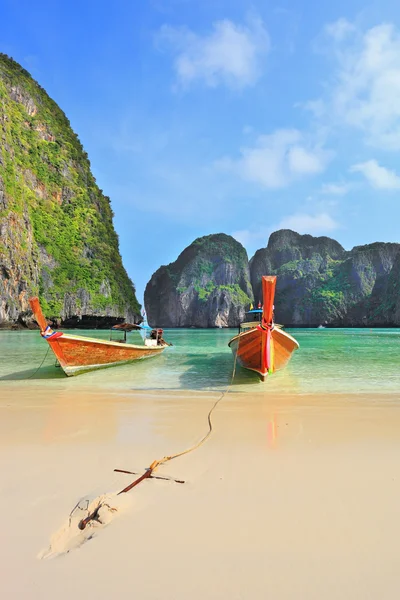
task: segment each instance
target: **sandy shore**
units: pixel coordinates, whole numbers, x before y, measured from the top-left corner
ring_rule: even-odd
[[[152,461],[181,450],[201,438],[207,429],[206,415],[219,394],[188,392],[114,394],[48,392],[45,388],[21,391],[17,386],[2,386],[0,391],[1,537],[0,553],[2,597],[9,599],[129,598],[174,600],[227,599],[398,599],[400,592],[399,547],[400,453],[400,396],[280,396],[231,394],[220,403],[213,416],[215,432],[203,447],[160,468],[157,474],[185,480],[185,485],[155,479],[144,482],[128,494],[116,498],[115,494],[135,477],[112,472],[115,467],[142,473]],[[118,511],[102,515],[110,524],[91,528],[92,539],[68,553],[49,559],[38,558],[54,538],[52,550],[62,551],[66,538],[71,548],[83,541],[73,516],[67,537],[57,536],[77,502],[93,501],[104,493]]]

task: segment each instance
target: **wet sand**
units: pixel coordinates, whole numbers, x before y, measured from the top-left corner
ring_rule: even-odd
[[[185,485],[154,479],[145,481],[122,498],[114,495],[136,477],[112,472],[115,467],[143,473],[153,460],[180,451],[199,440],[207,430],[207,413],[220,394],[199,392],[110,393],[51,391],[39,387],[19,389],[17,385],[2,385],[0,392],[1,538],[0,553],[2,597],[9,599],[132,598],[165,600],[242,599],[396,599],[400,592],[399,547],[400,533],[400,395],[288,396],[230,393],[213,412],[214,433],[202,447],[159,468],[156,474],[186,480]],[[37,558],[49,547],[51,537],[68,521],[70,512],[80,499],[94,500],[106,492],[118,511],[103,515],[110,524],[92,528],[93,538],[69,553],[46,559]],[[80,544],[81,534],[75,526],[72,533]]]

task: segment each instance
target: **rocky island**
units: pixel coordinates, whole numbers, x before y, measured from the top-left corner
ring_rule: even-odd
[[[245,310],[253,299],[247,253],[243,246],[232,237],[225,234],[215,234],[198,238],[182,252],[174,263],[161,267],[154,273],[145,290],[145,302],[149,323],[165,327],[234,327],[243,319]]]
[[[92,174],[88,157],[64,113],[31,76],[15,61],[4,54],[0,55],[0,327],[19,323],[28,326],[33,321],[27,300],[30,295],[39,295],[46,316],[63,326],[107,326],[111,323],[125,319],[138,320],[140,316],[140,306],[136,298],[134,287],[123,266],[117,236],[113,226],[113,214],[109,199],[99,188]]]
[[[294,326],[317,326],[321,324],[335,326],[395,325],[400,322],[393,309],[393,299],[389,302],[388,295],[395,296],[395,273],[399,258],[400,244],[379,242],[363,246],[357,246],[348,252],[336,241],[327,237],[314,237],[310,235],[301,235],[289,230],[282,230],[271,234],[267,247],[257,251],[251,261],[251,280],[256,299],[260,297],[260,276],[268,272],[278,275],[276,302],[276,320]]]
[[[237,326],[252,300],[261,301],[261,275],[278,275],[275,319],[288,326],[301,327],[324,325],[339,327],[400,326],[400,244],[379,242],[346,250],[336,241],[330,238],[299,234],[290,230],[281,230],[271,234],[267,247],[258,250],[248,264],[244,248],[231,237],[221,234],[201,238],[184,250],[175,263],[159,269],[153,276],[146,289],[145,302],[150,320],[171,327],[202,327]],[[211,254],[207,251],[208,243],[219,240],[229,244],[229,248],[213,243]],[[248,271],[250,271],[251,289],[248,283]]]

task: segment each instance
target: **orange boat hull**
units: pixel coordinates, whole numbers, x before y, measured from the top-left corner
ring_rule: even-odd
[[[164,346],[154,347],[138,346],[130,344],[123,344],[116,342],[111,342],[75,336],[66,333],[54,340],[46,340],[50,346],[65,373],[69,376],[95,369],[108,367],[143,359],[158,355],[164,350]]]
[[[32,310],[41,331],[41,335],[45,338],[65,373],[69,376],[92,370],[126,363],[147,358],[158,355],[164,350],[167,344],[151,346],[129,344],[103,340],[58,332],[51,330],[42,312],[38,298],[34,297],[29,299]]]
[[[237,361],[242,367],[257,372],[263,382],[268,375],[268,371],[265,367],[265,362],[264,358],[265,354],[266,334],[255,328],[244,332],[236,336],[230,340],[229,345]],[[292,354],[299,346],[298,342],[291,336],[277,327],[272,332],[272,339],[274,358],[274,372],[280,370],[286,366],[290,359]]]
[[[299,346],[298,342],[291,336],[273,323],[275,289],[277,276],[262,276],[263,299],[262,320],[258,322],[245,323],[240,326],[246,329],[230,340],[229,344],[238,363],[245,368],[257,372],[263,382],[267,375],[284,368],[290,359],[292,354]]]

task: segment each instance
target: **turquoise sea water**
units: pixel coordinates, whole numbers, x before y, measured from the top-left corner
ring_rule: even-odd
[[[46,385],[55,389],[72,390],[88,386],[92,388],[111,389],[115,391],[164,389],[221,390],[230,382],[233,366],[233,357],[227,343],[237,330],[215,329],[208,330],[176,329],[165,331],[165,338],[174,344],[160,356],[131,364],[91,372],[71,378],[66,377],[60,368],[56,368],[53,353],[49,352],[41,369],[35,373],[47,351],[47,345],[36,331],[0,331],[0,395],[2,384],[30,386],[43,385],[43,379],[47,380]],[[288,393],[391,393],[400,391],[400,329],[294,329],[288,331],[298,340],[300,347],[285,370],[275,374],[263,385],[254,374],[238,367],[232,392],[265,391]],[[77,334],[108,339],[109,331],[73,331]],[[138,333],[133,333],[129,339],[134,343]]]

